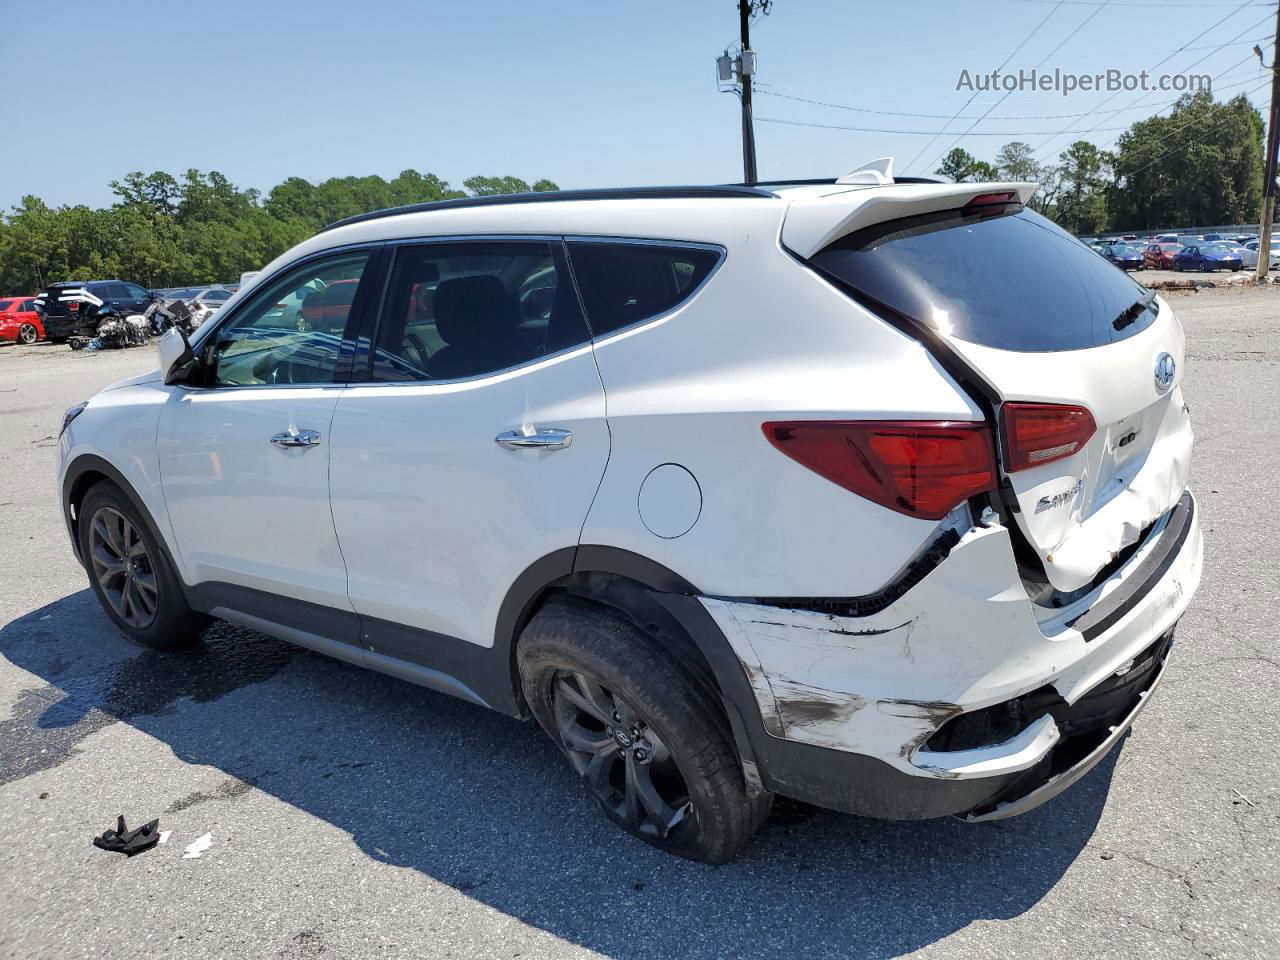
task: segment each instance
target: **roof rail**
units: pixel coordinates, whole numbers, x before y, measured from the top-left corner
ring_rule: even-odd
[[[356,223],[404,214],[482,206],[589,200],[745,198],[773,198],[776,194],[756,186],[741,184],[700,186],[668,186],[586,189],[524,193],[458,198],[414,204],[374,211],[349,217],[325,226],[321,232]]]
[[[822,178],[807,178],[761,181],[756,181],[752,186],[764,188],[815,185],[837,185],[838,179],[834,177],[826,177]],[[910,184],[947,183],[952,182],[941,177],[919,176],[895,176],[891,179],[894,184]],[[734,184],[734,186],[743,186],[746,184]]]

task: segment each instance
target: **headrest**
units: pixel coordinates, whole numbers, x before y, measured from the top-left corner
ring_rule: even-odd
[[[511,301],[500,279],[492,275],[476,275],[446,280],[435,289],[434,310],[437,332],[446,343],[452,345],[467,345],[478,344],[502,334],[517,325],[518,319],[511,305]]]

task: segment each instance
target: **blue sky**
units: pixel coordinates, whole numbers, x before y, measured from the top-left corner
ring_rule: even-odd
[[[404,0],[178,3],[169,0],[0,0],[0,35],[9,40],[0,118],[10,146],[0,153],[0,208],[31,192],[52,203],[110,203],[109,181],[133,170],[218,169],[238,184],[265,190],[288,176],[394,175],[408,167],[458,183],[474,173],[550,179],[565,187],[741,180],[738,101],[716,90],[714,59],[738,33],[734,0],[555,0],[551,2]],[[1215,86],[1220,97],[1264,87],[1250,98],[1265,110],[1267,77],[1256,63],[1240,63],[1273,28],[1274,7],[1213,0],[1112,0],[1102,11],[1086,2],[905,0],[775,0],[772,13],[752,26],[762,91],[756,102],[760,178],[837,175],[879,155],[896,155],[901,172],[921,172],[974,122],[957,121],[906,171],[930,137],[775,124],[762,118],[900,130],[939,130],[946,120],[890,113],[954,115],[971,95],[955,88],[961,70],[992,71],[1045,19],[1009,67],[1034,67],[1089,16],[1095,15],[1041,68],[1090,73],[1112,67],[1135,72],[1170,57],[1158,72],[1193,68],[1224,77]],[[1110,94],[1027,91],[1009,95],[974,132],[1016,133],[1036,146],[1069,125],[1102,145],[1174,94],[1153,93],[1128,112],[1085,119],[996,119],[1093,112]],[[1009,136],[970,136],[959,144],[988,160]],[[976,118],[1002,96],[981,92],[963,114]],[[863,113],[801,103],[776,93],[889,113]],[[1127,107],[1141,97],[1126,92],[1102,108]],[[1072,133],[1044,146],[1048,157],[1077,136]],[[1235,9],[1231,17],[1192,43],[1194,37]]]

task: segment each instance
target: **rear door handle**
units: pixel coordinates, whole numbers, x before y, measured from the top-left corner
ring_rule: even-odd
[[[572,440],[572,435],[570,431],[556,428],[546,428],[527,433],[523,431],[510,431],[502,433],[495,437],[495,442],[501,446],[511,449],[532,447],[546,449],[559,449],[569,446]]]
[[[309,447],[319,444],[321,440],[320,432],[309,430],[292,430],[276,434],[269,439],[272,444],[282,447]]]

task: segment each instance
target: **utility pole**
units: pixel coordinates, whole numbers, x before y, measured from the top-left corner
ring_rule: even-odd
[[[752,80],[755,64],[755,55],[750,46],[749,33],[749,22],[753,4],[750,0],[738,0],[741,52],[739,75],[741,88],[742,138],[744,174],[744,182],[752,185],[757,179],[756,155],[752,113]],[[1274,85],[1272,114],[1274,119],[1276,110],[1275,103],[1276,95]],[[1274,173],[1274,162],[1271,171]],[[1272,156],[1274,161],[1274,150]]]
[[[1269,116],[1266,132],[1267,137],[1264,182],[1263,186],[1264,194],[1259,238],[1258,261],[1255,275],[1257,280],[1265,281],[1270,264],[1271,242],[1277,162],[1277,151],[1280,146],[1280,139],[1277,135],[1280,130],[1280,72],[1277,68],[1277,57],[1280,53],[1280,6],[1278,6],[1271,68],[1272,82]],[[1262,61],[1261,51],[1254,47]]]
[[[773,0],[737,0],[740,32],[737,55],[733,55],[734,45],[730,45],[717,60],[719,88],[721,92],[732,92],[738,96],[741,103],[744,183],[753,184],[757,179],[757,167],[752,112],[752,84],[756,69],[756,53],[750,47],[749,27],[752,16],[757,14],[768,15]]]

